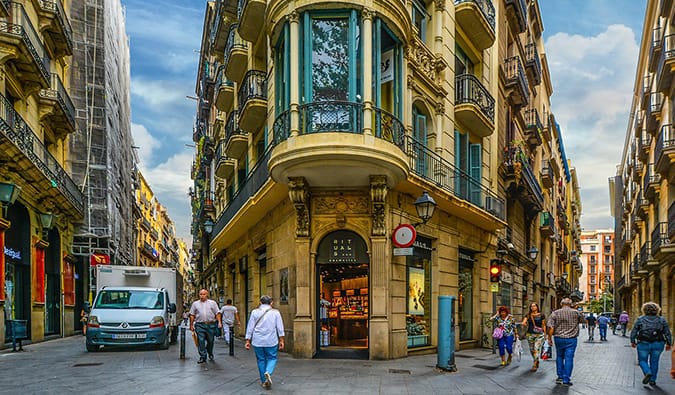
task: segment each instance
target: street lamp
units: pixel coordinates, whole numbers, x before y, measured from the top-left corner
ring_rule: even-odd
[[[531,259],[534,260],[535,260],[538,254],[539,250],[535,247],[533,246],[528,250],[528,254]]]
[[[212,218],[207,218],[207,219],[204,223],[204,229],[206,233],[211,234],[212,230],[213,232],[214,222],[210,219]]]
[[[427,191],[423,191],[422,195],[414,202],[418,216],[423,222],[415,225],[425,224],[432,216],[437,205],[435,201],[432,197],[428,195]]]
[[[10,182],[8,183],[0,182],[0,201],[2,204],[2,210],[3,218],[6,217],[6,211],[7,207],[15,202],[19,195],[22,188],[15,184]]]
[[[43,239],[47,239],[48,234],[49,230],[51,230],[54,224],[54,219],[55,215],[50,212],[45,212],[47,213],[40,213],[40,218],[43,234]]]

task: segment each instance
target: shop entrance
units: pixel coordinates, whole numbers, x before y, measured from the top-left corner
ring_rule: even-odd
[[[348,231],[338,231],[330,234],[321,242],[317,259],[317,293],[316,298],[317,318],[317,357],[332,358],[368,358],[369,314],[369,263],[365,242],[355,233]]]

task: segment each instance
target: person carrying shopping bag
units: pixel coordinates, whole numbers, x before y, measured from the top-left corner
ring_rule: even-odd
[[[546,320],[544,314],[540,311],[537,303],[531,303],[528,314],[525,317],[522,322],[522,326],[526,328],[526,337],[533,360],[533,365],[531,369],[532,373],[538,371],[540,354],[545,340],[545,336]]]
[[[656,383],[659,365],[659,360],[665,344],[666,351],[670,351],[673,344],[673,338],[667,322],[664,318],[658,315],[661,309],[657,303],[653,302],[646,302],[642,307],[643,315],[638,318],[633,325],[630,335],[630,342],[632,347],[637,349],[638,359],[639,365],[644,375],[642,383],[646,385],[654,386]]]
[[[497,340],[501,359],[501,366],[505,366],[511,363],[512,359],[514,339],[518,339],[518,335],[515,330],[516,329],[515,320],[511,315],[509,309],[505,306],[499,306],[497,314],[496,314],[490,318],[494,321],[494,326],[497,332],[501,332],[500,337],[496,337],[493,332],[493,336]],[[508,358],[506,357],[505,353],[508,353]]]

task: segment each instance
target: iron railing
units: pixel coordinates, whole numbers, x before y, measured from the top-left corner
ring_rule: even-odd
[[[263,100],[267,100],[267,81],[266,72],[259,70],[249,70],[244,77],[238,92],[238,103],[240,108],[244,108],[248,101],[256,99]]]
[[[657,254],[663,246],[669,245],[670,243],[668,232],[668,222],[658,222],[652,232],[651,236],[652,244],[652,253]]]
[[[63,194],[80,213],[84,213],[84,200],[82,194],[77,186],[61,165],[47,149],[21,116],[15,111],[12,105],[4,96],[0,94],[0,131],[28,157],[31,161],[43,174],[50,182],[52,186],[58,188]]]
[[[72,49],[72,28],[70,22],[61,2],[61,0],[39,0],[39,3],[42,9],[53,13],[56,15],[56,19],[60,27],[63,32],[66,39],[66,43],[69,48]]]
[[[290,135],[290,110],[286,110],[277,116],[274,122],[273,127],[274,145],[278,144],[282,141],[286,140]]]
[[[525,102],[529,102],[529,94],[527,80],[523,67],[522,62],[519,56],[513,56],[508,58],[504,60],[505,66],[505,76],[507,81],[507,85],[511,85],[515,84],[519,86]]]
[[[238,116],[239,110],[234,110],[229,113],[226,123],[225,129],[226,137],[226,141],[229,141],[232,136],[237,135],[244,135],[247,133],[239,128],[238,120]]]
[[[534,73],[537,84],[541,82],[541,78],[542,70],[541,62],[539,56],[538,50],[535,43],[528,43],[525,48],[526,52],[526,65],[534,68]]]
[[[326,132],[342,132],[360,134],[363,132],[363,105],[359,103],[340,101],[320,101],[301,105],[299,109],[300,110],[301,134],[319,133]]]
[[[505,0],[505,5],[511,5],[514,7],[519,24],[520,32],[524,32],[526,28],[527,20],[527,8],[525,0]]]
[[[51,79],[50,89],[44,89],[40,91],[40,96],[56,100],[59,104],[69,123],[74,129],[75,125],[75,110],[74,105],[58,74],[52,72]]]
[[[495,9],[493,4],[491,0],[454,0],[455,7],[456,6],[463,3],[474,3],[481,11],[483,15],[494,32],[496,26],[495,19]]]
[[[230,25],[227,41],[224,51],[223,65],[227,65],[231,54],[232,50],[236,48],[247,48],[247,43],[236,34],[238,25],[237,23]]]
[[[473,104],[480,108],[482,112],[490,121],[494,122],[494,113],[495,101],[488,91],[473,74],[461,74],[455,78],[455,97],[456,105],[467,103]]]
[[[661,131],[659,134],[654,153],[654,159],[658,162],[662,155],[664,150],[675,148],[675,133],[672,128],[670,123],[662,126]]]
[[[640,266],[641,268],[645,268],[649,259],[650,259],[651,255],[651,246],[649,240],[648,240],[644,243],[643,243],[640,249]]]
[[[22,4],[11,2],[9,19],[0,21],[0,33],[8,34],[20,37],[28,49],[39,70],[42,77],[47,84],[50,80],[50,60],[48,55],[27,14],[26,13]]]
[[[376,137],[391,142],[403,150],[405,145],[405,128],[399,119],[392,114],[379,108],[373,108],[374,122],[374,133]]]

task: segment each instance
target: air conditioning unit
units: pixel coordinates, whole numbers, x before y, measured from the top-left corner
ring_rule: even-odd
[[[505,204],[503,200],[499,198],[491,196],[487,196],[486,199],[486,208],[485,206],[486,211],[498,218],[504,221],[505,217]]]

